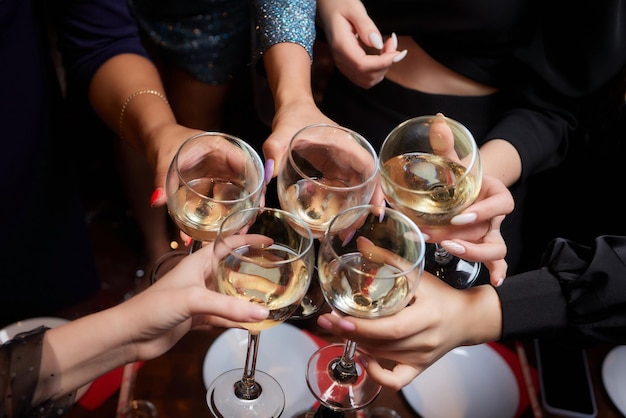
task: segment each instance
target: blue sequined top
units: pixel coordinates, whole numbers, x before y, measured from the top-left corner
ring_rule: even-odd
[[[312,60],[312,49],[315,36],[314,20],[316,9],[316,1],[308,0],[287,1],[283,0],[188,0],[182,2],[175,0],[128,0],[130,9],[144,35],[153,45],[165,61],[185,69],[197,79],[209,84],[221,84],[230,79],[245,66],[258,60],[267,49],[276,44],[286,42],[298,44],[305,48]]]
[[[258,0],[254,2],[256,10],[256,28],[258,43],[257,53],[261,54],[272,46],[279,43],[288,42],[299,44],[304,47],[313,59],[313,45],[315,38],[315,27],[314,22],[316,11],[316,2],[308,0]]]

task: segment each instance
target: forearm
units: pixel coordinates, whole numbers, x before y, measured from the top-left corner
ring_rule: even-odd
[[[484,174],[497,178],[503,182],[508,188],[519,180],[521,176],[522,166],[520,155],[512,144],[504,140],[495,139],[489,141],[480,147],[480,152],[483,169]]]
[[[266,69],[268,78],[268,82],[274,98],[275,108],[277,113],[283,106],[289,106],[294,103],[304,102],[315,106],[312,92],[311,81],[311,66],[308,53],[300,45],[292,43],[281,43],[270,48],[264,55],[264,62]]]
[[[56,400],[82,387],[108,371],[134,360],[134,354],[128,350],[130,340],[128,316],[120,314],[120,305],[111,309],[106,310],[75,320],[63,326],[48,330],[44,336],[39,379],[33,399],[33,406],[50,399]]]
[[[158,72],[152,62],[142,56],[134,54],[121,54],[110,59],[101,66],[95,74],[89,86],[89,100],[94,109],[101,118],[112,130],[151,160],[154,159],[156,145],[154,141],[160,128],[177,122],[166,100],[163,86]],[[150,91],[151,93],[136,94],[141,91]],[[121,111],[124,106],[123,116]]]
[[[465,324],[459,332],[466,335],[465,340],[462,345],[471,345],[500,340],[502,332],[502,309],[499,297],[494,287],[490,285],[481,285],[461,291],[467,303],[466,307],[459,314],[459,318],[464,317],[468,320],[458,322]]]

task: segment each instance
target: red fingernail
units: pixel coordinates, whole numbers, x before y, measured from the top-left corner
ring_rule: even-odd
[[[155,189],[151,196],[150,201],[150,205],[153,206],[154,206],[155,202],[160,198],[163,192],[163,190],[162,188],[159,188]]]

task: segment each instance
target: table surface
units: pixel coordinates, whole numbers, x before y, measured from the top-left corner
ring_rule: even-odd
[[[135,399],[147,399],[153,402],[159,410],[159,418],[210,418],[205,402],[205,389],[202,376],[202,365],[207,351],[212,343],[223,330],[216,329],[212,331],[192,331],[180,340],[168,353],[145,363],[138,373],[135,390]],[[590,369],[598,408],[598,418],[619,418],[623,416],[612,403],[602,384],[601,373],[601,362],[612,346],[600,345],[587,351]],[[372,406],[385,406],[394,408],[403,418],[420,417],[409,405],[400,391],[394,391],[384,388]],[[69,418],[96,418],[101,417],[114,418],[119,390],[117,391],[93,412],[78,405],[68,414]],[[304,328],[329,341],[337,341],[335,337],[326,333],[318,327],[312,319],[304,321],[293,321],[292,324]],[[534,352],[531,343],[525,343],[529,361],[534,365]],[[533,415],[529,407],[520,418],[532,418]],[[547,418],[557,417],[543,410],[543,416]],[[349,413],[347,417],[354,417],[355,413]]]

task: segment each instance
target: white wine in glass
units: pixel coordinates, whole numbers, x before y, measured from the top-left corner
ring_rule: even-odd
[[[178,227],[193,239],[192,251],[203,241],[213,241],[222,222],[229,213],[243,209],[258,206],[261,200],[264,184],[264,169],[262,160],[256,151],[242,139],[221,132],[204,132],[188,139],[179,148],[169,168],[166,180],[167,207],[170,215]]]
[[[315,262],[314,255],[314,238],[305,223],[293,215],[280,209],[266,208],[248,208],[231,214],[223,221],[214,245],[213,280],[219,292],[266,306],[270,311],[268,319],[253,323],[241,323],[241,327],[248,329],[248,342],[246,360],[243,368],[228,371],[217,377],[208,388],[206,399],[210,412],[216,417],[256,417],[260,418],[279,417],[285,406],[284,393],[279,383],[268,374],[256,369],[256,362],[261,331],[277,325],[289,318],[299,306],[309,286]],[[242,230],[242,222],[245,218],[249,221]]]
[[[381,185],[387,201],[392,207],[402,211],[421,227],[450,227],[452,218],[460,213],[474,202],[480,192],[482,177],[482,170],[478,147],[470,131],[461,123],[441,115],[426,115],[407,120],[392,130],[385,140],[379,153],[379,168]],[[463,289],[471,286],[478,276],[480,269],[480,263],[470,262],[451,255],[438,244],[431,246],[426,258],[426,270],[437,276],[454,287]]]
[[[413,298],[424,268],[425,245],[422,234],[413,221],[399,211],[384,206],[363,205],[341,211],[331,222],[321,242],[318,257],[318,268],[322,290],[329,306],[339,314],[371,319],[391,315],[406,307]],[[314,396],[325,406],[337,411],[351,411],[363,408],[370,404],[380,392],[381,387],[368,376],[354,341],[347,340],[345,344],[331,344],[321,348],[310,357],[307,370],[307,383]],[[332,227],[335,222],[348,226],[340,229]]]
[[[359,134],[347,128],[325,124],[313,124],[305,127],[295,134],[289,144],[287,159],[280,169],[277,178],[277,192],[281,208],[297,216],[305,221],[316,238],[321,238],[334,215],[347,208],[369,203],[377,184],[377,154],[369,142]],[[339,228],[343,226],[335,224]]]

